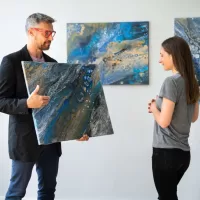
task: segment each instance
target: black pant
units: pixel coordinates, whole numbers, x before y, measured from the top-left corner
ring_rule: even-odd
[[[177,186],[179,182],[188,168],[190,163],[190,152],[188,151],[184,151],[180,149],[165,149],[153,148],[152,165],[153,174],[155,186],[157,190],[159,196],[158,200],[178,200],[177,193]]]

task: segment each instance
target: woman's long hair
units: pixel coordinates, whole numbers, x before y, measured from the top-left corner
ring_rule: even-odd
[[[185,82],[186,96],[187,100],[187,104],[193,104],[197,102],[199,98],[199,88],[198,83],[196,79],[194,69],[191,52],[189,46],[185,40],[179,37],[175,36],[165,40],[162,44],[163,49],[169,54],[172,55],[173,62],[176,69],[181,75],[184,78]]]

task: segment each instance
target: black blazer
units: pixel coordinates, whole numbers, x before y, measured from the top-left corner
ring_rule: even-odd
[[[22,68],[21,61],[33,61],[27,49],[27,45],[20,50],[14,53],[8,55],[4,57],[1,63],[0,70],[0,112],[4,113],[9,114],[9,135],[8,139],[9,147],[9,154],[10,158],[14,160],[18,160],[26,162],[35,162],[39,156],[42,151],[45,147],[44,145],[38,145],[37,139],[32,116],[31,109],[28,109],[26,103],[28,96],[26,87]],[[61,155],[61,143],[55,143],[49,145],[55,145],[59,156]],[[47,55],[43,53],[44,60],[47,62],[57,62]]]

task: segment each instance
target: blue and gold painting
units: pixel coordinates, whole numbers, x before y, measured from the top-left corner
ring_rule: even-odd
[[[200,18],[176,18],[174,23],[175,25],[175,35],[181,37],[186,40],[190,47],[191,52],[192,54],[195,72],[198,83],[200,86]]]
[[[85,133],[90,137],[109,135],[113,134],[113,130],[106,102],[102,85],[100,79],[99,71],[97,66],[93,64],[89,65],[60,63],[47,63],[23,61],[22,63],[25,80],[28,94],[30,95],[37,85],[41,86],[38,94],[50,97],[50,102],[44,107],[37,109],[32,109],[32,113],[36,132],[38,141],[38,144],[49,144],[57,142],[72,140],[81,138]]]
[[[99,67],[100,73],[100,79],[103,85],[138,85],[149,84],[149,22],[115,22],[113,23],[67,23],[67,62],[75,64],[95,64]]]

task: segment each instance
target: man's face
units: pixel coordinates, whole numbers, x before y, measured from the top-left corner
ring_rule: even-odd
[[[55,36],[55,31],[53,29],[53,25],[50,23],[42,22],[37,25],[38,26],[32,27],[30,28],[29,32],[32,36],[36,46],[37,46],[38,49],[43,50],[48,50],[50,47],[51,43],[53,39],[54,34]]]

